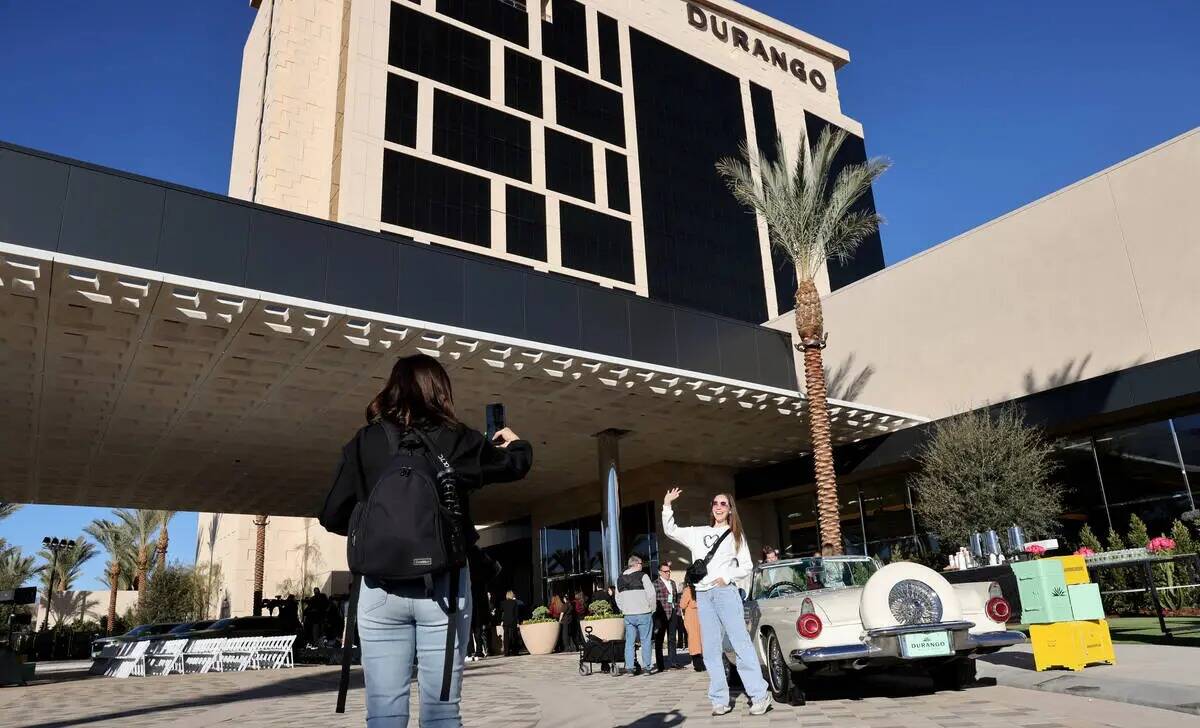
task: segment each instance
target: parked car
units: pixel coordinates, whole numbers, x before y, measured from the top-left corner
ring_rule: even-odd
[[[876,560],[862,556],[796,558],[760,564],[753,573],[749,598],[745,604],[746,620],[775,699],[803,705],[806,683],[811,677],[855,671],[920,668],[929,672],[939,689],[960,689],[975,679],[975,657],[1026,641],[1024,635],[1006,628],[1011,609],[995,583],[950,584],[944,577],[926,566],[913,563],[895,563],[881,567]]]
[[[205,629],[194,634],[195,637],[219,637],[262,636],[296,634],[296,628],[278,617],[266,616],[234,617],[222,619],[212,623]]]
[[[150,624],[138,625],[123,634],[96,638],[91,642],[91,657],[94,659],[98,657],[103,649],[112,644],[131,641],[164,635],[180,625],[176,623],[163,623],[161,624]]]
[[[189,638],[196,632],[208,629],[217,620],[204,620],[196,622],[183,623],[176,626],[164,635],[173,638]]]

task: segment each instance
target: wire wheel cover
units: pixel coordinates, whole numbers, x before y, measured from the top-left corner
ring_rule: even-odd
[[[926,624],[941,622],[943,613],[942,602],[933,588],[921,581],[913,579],[904,579],[895,584],[889,592],[888,601],[891,613],[901,625]]]

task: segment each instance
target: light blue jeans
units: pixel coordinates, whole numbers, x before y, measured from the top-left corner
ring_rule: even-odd
[[[647,614],[629,615],[624,615],[625,635],[625,669],[631,672],[634,668],[635,660],[635,640],[640,638],[642,657],[641,665],[644,670],[648,670],[652,667],[651,658],[652,636],[652,612]]]
[[[440,702],[449,616],[446,611],[449,581],[445,575],[434,579],[434,598],[429,598],[422,580],[382,583],[364,577],[360,592],[357,614],[362,661],[366,685],[367,725],[373,728],[405,728],[409,721],[410,688],[415,653],[420,701],[420,725],[424,728],[461,728],[460,703],[463,663],[468,640],[472,605],[469,572],[465,567],[459,573],[458,608],[453,616],[456,636],[449,701]]]
[[[723,645],[726,637],[736,655],[736,666],[743,685],[752,702],[757,702],[765,698],[769,689],[763,677],[757,656],[746,627],[742,600],[736,585],[727,585],[696,592],[701,632],[703,659],[709,678],[709,699],[714,706],[729,705],[730,695],[722,658]]]

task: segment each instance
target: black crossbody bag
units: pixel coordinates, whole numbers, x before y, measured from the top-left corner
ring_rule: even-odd
[[[708,574],[708,564],[714,556],[717,550],[726,537],[732,532],[731,528],[725,531],[717,540],[703,559],[695,561],[688,567],[685,573],[685,584],[694,586],[704,580]]]

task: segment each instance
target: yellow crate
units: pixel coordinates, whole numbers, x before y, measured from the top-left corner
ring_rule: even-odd
[[[1047,558],[1062,562],[1066,584],[1070,585],[1090,583],[1090,580],[1084,556],[1070,555],[1069,556],[1047,557]]]
[[[1106,620],[1088,620],[1030,625],[1030,635],[1033,648],[1036,670],[1041,671],[1055,667],[1079,671],[1090,664],[1101,663],[1115,664],[1115,656]]]

